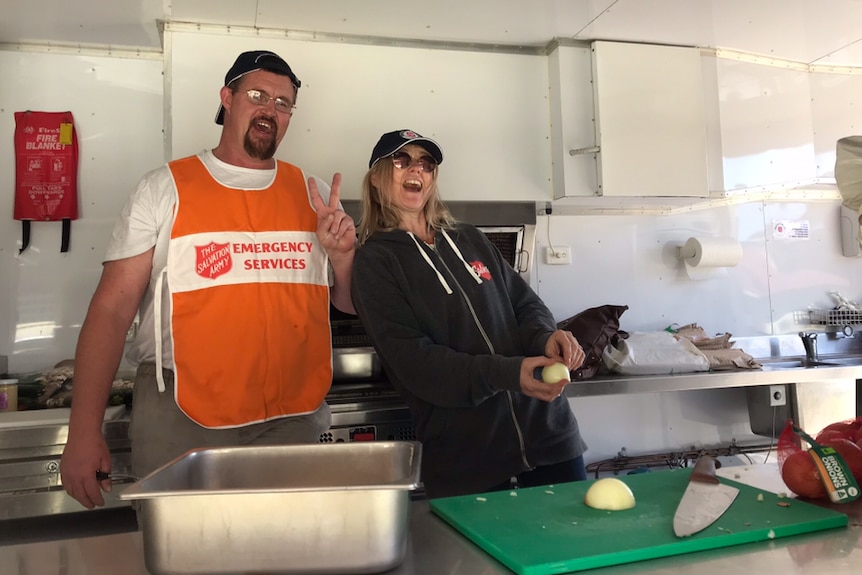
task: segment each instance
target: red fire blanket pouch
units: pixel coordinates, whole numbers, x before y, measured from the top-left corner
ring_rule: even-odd
[[[70,222],[78,218],[77,179],[78,147],[72,112],[47,112],[27,111],[14,113],[16,125],[14,140],[16,159],[16,181],[14,211],[13,218],[22,221],[22,244],[19,254],[30,245],[30,221],[62,221],[61,253],[69,250]]]

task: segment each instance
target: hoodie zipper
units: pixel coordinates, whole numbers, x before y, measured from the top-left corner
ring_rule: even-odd
[[[445,262],[436,245],[430,245],[426,244],[433,252],[448,274],[462,296],[470,311],[471,315],[485,342],[489,349],[490,353],[494,354],[495,350],[485,330],[477,316],[474,308],[470,299],[455,275]],[[517,434],[519,443],[521,459],[525,466],[530,470],[534,468],[528,461],[526,457],[526,450],[523,432],[519,425],[515,414],[512,396],[510,391],[505,390],[510,416]]]

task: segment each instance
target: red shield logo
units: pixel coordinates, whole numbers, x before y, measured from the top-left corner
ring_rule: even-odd
[[[472,261],[470,264],[473,269],[482,279],[487,280],[491,280],[491,275],[489,270],[485,264],[479,260]]]
[[[195,246],[196,254],[196,258],[195,271],[199,276],[210,279],[214,279],[228,272],[232,269],[232,261],[229,249],[229,243],[219,244],[211,241],[209,244],[202,246]]]

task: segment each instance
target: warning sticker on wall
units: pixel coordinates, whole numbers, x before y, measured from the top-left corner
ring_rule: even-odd
[[[772,227],[772,235],[774,239],[809,239],[809,230],[810,226],[808,220],[774,220]]]

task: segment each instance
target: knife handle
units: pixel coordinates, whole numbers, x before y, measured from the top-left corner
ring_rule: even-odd
[[[721,467],[721,463],[712,456],[704,455],[699,458],[696,463],[689,480],[703,483],[714,484],[721,483],[716,475],[716,469]]]

